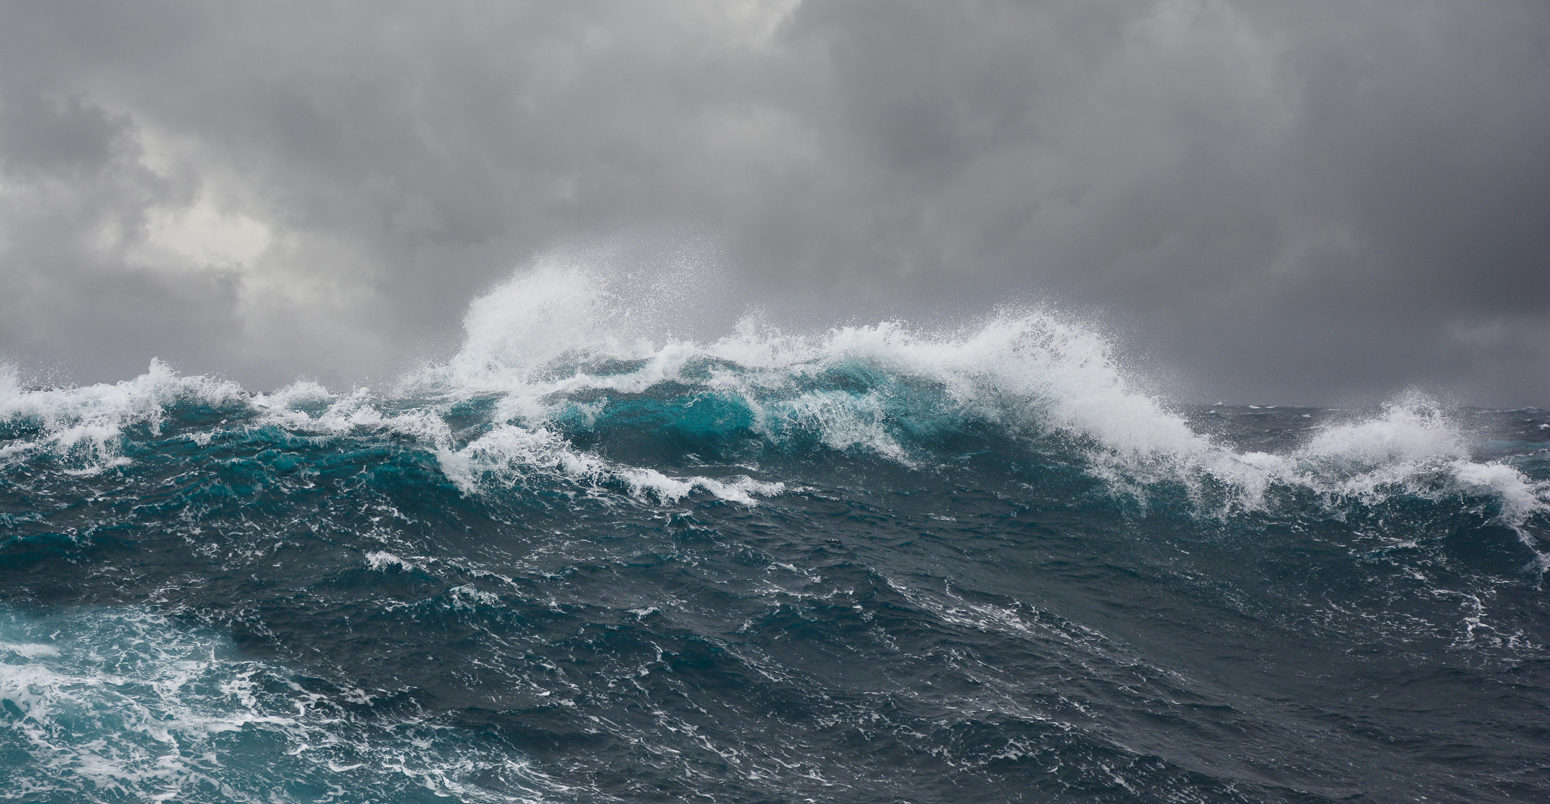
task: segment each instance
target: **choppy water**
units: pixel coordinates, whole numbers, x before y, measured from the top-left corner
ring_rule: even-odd
[[[1133,388],[1101,337],[1049,313],[1007,314],[954,333],[924,333],[896,323],[797,337],[746,327],[716,342],[637,338],[614,300],[581,273],[548,270],[513,281],[473,305],[462,351],[388,389],[335,393],[305,382],[268,394],[156,365],[120,384],[44,390],[0,375],[0,797],[13,800],[572,801],[1382,800],[1542,800],[1550,795],[1550,613],[1544,585],[1550,534],[1550,411],[1445,410],[1414,396],[1373,411],[1168,405]]]

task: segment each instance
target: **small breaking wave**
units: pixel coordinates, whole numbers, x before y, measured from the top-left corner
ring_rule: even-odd
[[[13,366],[0,366],[0,425],[8,437],[0,448],[0,465],[41,453],[49,453],[69,461],[82,472],[97,472],[126,462],[120,447],[124,431],[135,425],[145,426],[152,434],[158,433],[171,407],[184,402],[194,402],[217,408],[246,399],[243,390],[234,383],[201,376],[181,376],[160,360],[152,360],[146,373],[125,382],[60,389],[24,389]]]

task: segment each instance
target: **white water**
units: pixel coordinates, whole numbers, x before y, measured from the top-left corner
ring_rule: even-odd
[[[27,757],[26,772],[12,775],[0,767],[1,798],[23,800],[118,800],[175,801],[189,798],[260,802],[314,800],[321,790],[329,799],[415,795],[470,801],[510,800],[489,791],[492,777],[536,800],[557,789],[536,769],[504,749],[471,744],[449,729],[425,722],[355,719],[323,695],[302,688],[281,668],[241,656],[226,638],[182,627],[162,614],[134,607],[76,609],[36,616],[0,607],[0,716],[8,725],[0,734],[0,754]],[[370,696],[356,689],[349,693],[362,702]],[[303,782],[299,792],[283,786]]]
[[[1550,489],[1508,465],[1472,460],[1467,436],[1434,404],[1417,396],[1402,397],[1369,418],[1327,426],[1295,450],[1280,454],[1236,451],[1195,430],[1164,402],[1139,390],[1114,358],[1111,344],[1092,328],[1045,310],[1003,313],[957,330],[927,332],[896,321],[807,334],[787,333],[746,320],[723,337],[703,342],[662,335],[661,304],[630,304],[631,287],[579,263],[555,259],[540,262],[475,300],[467,311],[463,347],[445,363],[415,372],[386,394],[362,389],[339,395],[305,380],[270,394],[247,395],[233,383],[179,375],[160,362],[126,383],[27,391],[11,371],[0,371],[0,421],[28,420],[38,432],[0,448],[0,462],[20,460],[41,451],[72,457],[83,472],[122,464],[121,435],[131,425],[159,426],[171,404],[240,405],[258,414],[253,426],[276,426],[321,437],[384,431],[414,439],[436,453],[444,474],[468,494],[488,484],[507,487],[538,473],[561,476],[590,489],[621,488],[635,496],[673,502],[697,490],[744,504],[785,490],[781,482],[668,475],[653,468],[629,466],[578,450],[552,429],[552,418],[587,393],[633,394],[668,384],[740,398],[753,414],[755,430],[774,440],[791,431],[812,432],[833,450],[864,450],[908,465],[915,460],[896,436],[898,410],[887,405],[889,389],[880,385],[856,392],[812,389],[812,379],[828,371],[859,366],[886,382],[909,380],[939,389],[943,416],[992,423],[1015,436],[1064,433],[1086,443],[1091,470],[1120,489],[1140,494],[1153,482],[1180,482],[1203,499],[1205,484],[1228,487],[1220,512],[1262,507],[1274,486],[1300,486],[1336,505],[1345,500],[1375,501],[1391,494],[1491,496],[1501,500],[1502,520],[1516,528],[1550,507]],[[452,406],[470,399],[495,399],[494,422],[466,444],[456,440],[446,417]]]

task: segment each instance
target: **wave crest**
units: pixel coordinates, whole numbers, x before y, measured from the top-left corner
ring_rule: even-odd
[[[154,435],[179,404],[242,410],[223,426],[268,427],[325,438],[377,432],[408,439],[435,455],[444,475],[466,493],[521,485],[538,475],[669,503],[698,490],[742,504],[783,491],[790,477],[755,479],[749,466],[670,474],[648,454],[633,462],[609,456],[606,435],[624,430],[676,433],[692,442],[685,452],[737,441],[788,452],[812,448],[869,455],[917,469],[939,461],[944,438],[971,429],[1025,450],[1056,449],[1117,491],[1143,497],[1157,485],[1182,486],[1196,505],[1219,514],[1266,508],[1281,489],[1314,496],[1333,508],[1406,494],[1436,500],[1448,495],[1487,496],[1499,501],[1502,521],[1515,528],[1550,509],[1550,490],[1509,464],[1473,459],[1467,435],[1435,404],[1417,396],[1402,397],[1368,418],[1317,427],[1298,444],[1269,451],[1241,450],[1191,426],[1186,415],[1138,387],[1101,332],[1050,310],[1007,311],[958,329],[927,330],[896,321],[807,333],[784,332],[748,316],[721,338],[701,340],[672,336],[659,302],[637,303],[633,285],[576,263],[551,258],[473,301],[465,319],[466,340],[451,360],[408,376],[391,392],[332,393],[316,383],[299,382],[270,394],[250,394],[222,379],[180,376],[156,360],[144,375],[119,384],[25,391],[12,372],[0,374],[0,420],[7,429],[0,461],[47,454],[68,458],[80,472],[121,465],[125,430],[143,424]]]

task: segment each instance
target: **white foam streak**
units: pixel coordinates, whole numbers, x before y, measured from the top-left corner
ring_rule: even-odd
[[[751,404],[760,421],[760,426],[767,435],[771,430],[771,420],[782,420],[818,432],[825,446],[842,451],[856,446],[906,465],[913,464],[907,452],[887,431],[887,411],[882,401],[874,391],[858,396],[841,392],[817,391],[802,394],[780,410],[755,402]]]
[[[636,498],[652,498],[664,502],[677,502],[698,488],[726,500],[753,505],[756,496],[771,496],[784,491],[784,484],[762,482],[746,477],[725,481],[702,477],[673,477],[653,469],[616,464],[599,457],[575,450],[561,437],[543,428],[532,429],[504,423],[459,449],[444,448],[437,454],[444,472],[464,493],[476,493],[485,481],[507,486],[519,484],[540,473],[558,473],[596,492],[611,484],[621,486]]]
[[[369,389],[359,388],[344,396],[334,397],[323,388],[313,383],[297,383],[271,395],[259,394],[252,399],[252,407],[261,414],[259,424],[279,426],[295,432],[323,435],[341,435],[358,432],[386,431],[417,439],[432,446],[447,443],[452,435],[445,421],[434,410],[420,409],[386,413],[378,407],[379,401]],[[308,406],[319,412],[309,413]]]
[[[417,565],[389,552],[383,551],[372,551],[364,555],[369,570],[382,572],[392,568],[406,572],[418,569]]]

